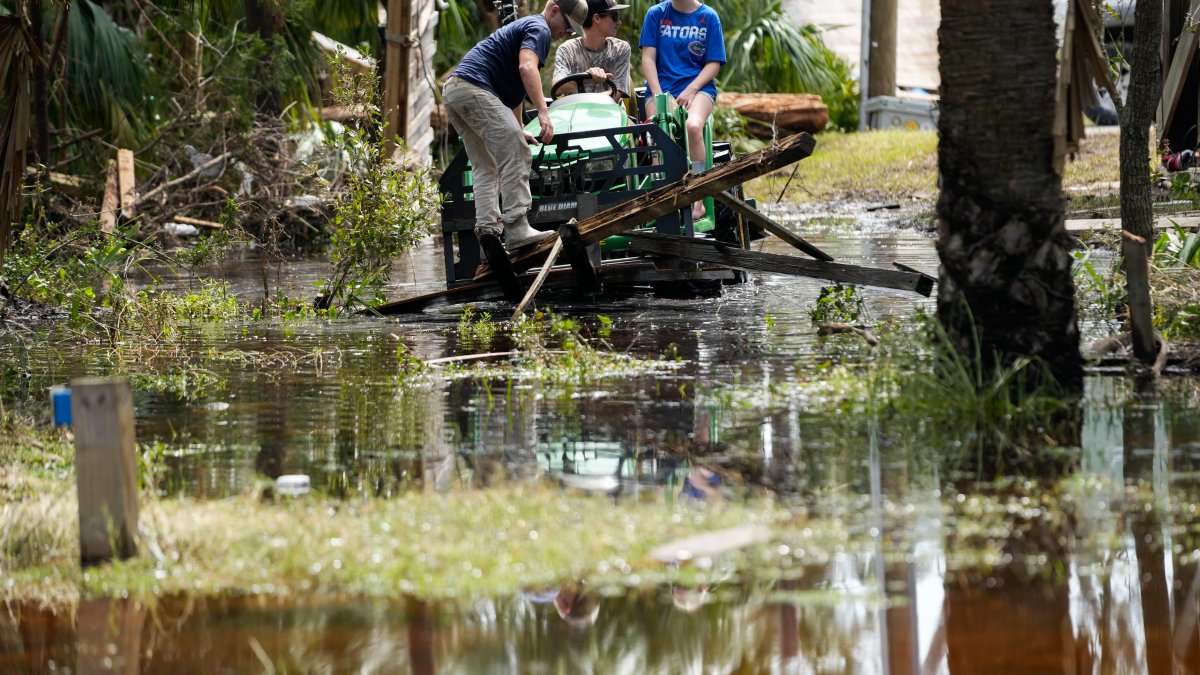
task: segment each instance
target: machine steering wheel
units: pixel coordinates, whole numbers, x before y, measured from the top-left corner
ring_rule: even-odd
[[[552,85],[550,92],[550,99],[558,99],[558,90],[565,84],[574,82],[582,93],[584,81],[591,81],[591,75],[585,71],[568,75]],[[611,78],[604,81],[609,88],[610,94],[619,91]]]

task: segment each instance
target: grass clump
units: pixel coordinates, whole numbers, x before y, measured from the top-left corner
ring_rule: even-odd
[[[888,130],[848,134],[833,132],[818,134],[814,154],[796,165],[794,178],[783,195],[785,201],[804,203],[848,199],[864,200],[933,199],[936,195],[937,137],[934,132],[923,131],[913,132]],[[786,169],[757,180],[748,191],[765,199],[779,196],[793,169]]]
[[[799,203],[814,203],[839,200],[888,201],[935,200],[937,195],[937,163],[938,137],[935,131],[876,130],[857,133],[826,132],[816,135],[816,147],[812,155],[792,168],[787,168],[753,181],[747,191],[763,200],[774,199],[782,192],[784,201]],[[1081,141],[1079,151],[1065,166],[1063,185],[1074,203],[1085,193],[1115,194],[1115,189],[1107,186],[1119,178],[1117,145],[1119,138],[1116,134],[1096,134]]]

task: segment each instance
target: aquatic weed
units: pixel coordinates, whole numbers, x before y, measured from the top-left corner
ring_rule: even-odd
[[[499,328],[488,312],[481,312],[477,314],[473,308],[466,306],[461,314],[457,327],[459,339],[467,346],[486,350],[491,348],[492,342]]]

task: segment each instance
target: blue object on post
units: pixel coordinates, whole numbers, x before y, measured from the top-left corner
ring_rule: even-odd
[[[53,414],[53,421],[55,426],[68,426],[72,424],[70,388],[64,385],[57,385],[50,389]]]

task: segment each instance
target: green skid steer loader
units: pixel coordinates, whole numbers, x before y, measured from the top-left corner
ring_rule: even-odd
[[[588,80],[588,73],[577,73],[558,81],[550,94],[549,114],[556,133],[550,144],[534,144],[530,182],[533,204],[528,220],[535,229],[553,231],[574,219],[578,221],[681,178],[689,169],[685,124],[687,112],[664,94],[656,96],[656,117],[641,124],[607,93],[576,93],[556,97],[563,84]],[[721,284],[745,281],[744,272],[683,261],[674,265],[642,265],[635,274],[624,270],[630,265],[608,265],[609,261],[629,261],[628,238],[618,235],[608,237],[588,252],[606,285],[650,286],[662,294],[707,295],[719,293]],[[464,151],[451,160],[439,183],[444,199],[441,210],[446,277],[449,288],[471,282],[481,261],[480,243],[474,233],[475,215],[470,166]],[[693,221],[690,206],[650,223],[645,229],[665,234],[711,237],[746,248],[751,237],[762,236],[727,208],[706,197],[704,217]],[[730,143],[711,142],[711,118],[705,128],[706,168],[733,159]],[[535,116],[525,128],[536,137],[541,128]],[[639,90],[637,110],[644,110],[644,93]],[[596,291],[594,285],[582,284],[583,290]],[[620,267],[624,273],[609,274]]]

